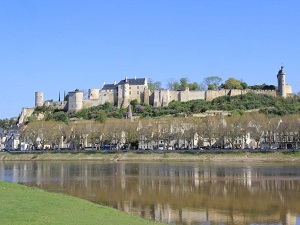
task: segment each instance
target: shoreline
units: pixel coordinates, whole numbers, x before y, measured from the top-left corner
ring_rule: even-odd
[[[31,153],[27,154],[23,154],[2,152],[0,154],[0,160],[3,161],[76,161],[80,160],[95,161],[118,162],[118,161],[127,162],[137,161],[144,162],[158,162],[165,161],[169,162],[173,161],[184,162],[195,162],[199,161],[208,162],[300,162],[300,153],[284,153],[280,152],[268,153],[222,153],[218,154],[214,153],[198,153],[193,154],[179,153],[174,153],[170,152],[166,153],[154,153],[142,154],[127,152],[129,153],[114,153],[110,154],[98,153],[42,153],[35,154]]]
[[[117,210],[113,208],[91,202],[83,199],[62,194],[45,191],[44,190],[19,184],[6,182],[0,180],[0,185],[1,203],[0,207],[2,224],[10,225],[26,225],[55,224],[84,224],[88,225],[95,224],[101,224],[112,225],[116,224],[133,225],[148,225],[163,224],[158,222],[144,219]]]

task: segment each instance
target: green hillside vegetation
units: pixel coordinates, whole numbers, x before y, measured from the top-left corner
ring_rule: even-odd
[[[75,224],[88,224],[86,225],[97,224],[109,225],[122,224],[127,225],[160,224],[155,222],[132,216],[108,207],[96,204],[77,198],[55,193],[51,193],[35,188],[28,187],[16,184],[8,183],[0,181],[0,188],[1,202],[0,206],[1,224],[9,225],[10,224],[16,225],[20,224],[25,225],[36,225],[41,224],[45,225],[50,224],[62,225]]]
[[[2,129],[6,130],[13,125],[15,125],[17,121],[16,118],[12,118],[10,119],[4,119],[0,120],[0,128],[4,128]]]
[[[209,110],[219,110],[230,111],[234,113],[242,114],[247,110],[258,110],[265,114],[284,115],[300,113],[300,97],[295,96],[284,98],[252,93],[247,93],[249,94],[234,96],[224,96],[217,98],[212,101],[200,100],[194,100],[186,102],[171,101],[167,107],[155,107],[143,103],[139,103],[135,100],[131,101],[132,110],[134,116],[145,117],[158,117],[171,115],[174,116],[185,116],[198,113],[203,113]],[[68,123],[73,118],[88,120],[95,120],[103,123],[108,118],[126,118],[128,109],[118,108],[107,102],[103,105],[89,108],[85,108],[76,113],[66,113],[60,110],[55,109],[43,106],[44,107],[37,107],[32,117],[29,118],[29,122],[34,121],[39,113],[44,113],[44,120],[49,121],[62,121]]]

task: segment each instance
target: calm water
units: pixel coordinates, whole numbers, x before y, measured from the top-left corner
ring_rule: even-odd
[[[22,183],[30,186],[34,186],[51,191],[64,193],[113,207],[126,212],[148,219],[160,221],[171,224],[203,224],[207,225],[220,224],[269,224],[300,225],[300,169],[299,165],[283,164],[233,164],[173,163],[107,163],[95,162],[0,162],[0,179],[11,182]]]

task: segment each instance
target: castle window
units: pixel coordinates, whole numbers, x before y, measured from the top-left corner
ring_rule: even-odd
[[[131,94],[131,91],[129,91],[129,94]]]
[[[128,88],[131,89],[131,87]]]
[[[139,91],[137,91],[137,94],[139,94]]]
[[[139,89],[139,86],[137,86],[137,89]]]

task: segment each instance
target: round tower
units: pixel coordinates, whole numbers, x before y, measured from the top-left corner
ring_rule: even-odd
[[[94,99],[99,99],[99,97],[100,89],[89,89],[89,91],[88,98],[91,99],[96,100]]]
[[[72,92],[69,92],[68,105],[68,111],[74,111],[76,112],[82,109],[83,107],[83,92],[78,90],[76,90]]]
[[[43,106],[44,102],[44,93],[42,92],[35,92],[35,107],[39,107]]]
[[[278,85],[278,95],[285,98],[287,96],[286,87],[286,74],[284,70],[284,68],[282,65],[281,68],[279,71],[277,75]]]

